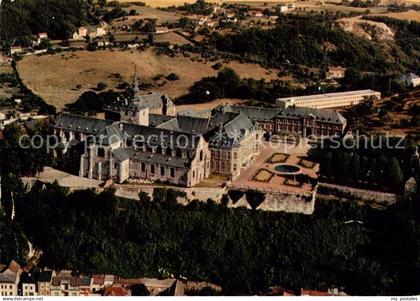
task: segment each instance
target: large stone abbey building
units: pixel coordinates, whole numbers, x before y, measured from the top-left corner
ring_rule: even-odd
[[[78,145],[84,144],[83,150],[79,155],[79,176],[102,180],[111,180],[121,183],[129,179],[137,179],[166,182],[171,184],[191,187],[206,179],[212,173],[224,175],[231,180],[236,178],[242,171],[250,165],[259,153],[261,138],[264,132],[276,133],[281,132],[298,134],[305,137],[310,135],[321,136],[342,135],[347,121],[336,111],[298,108],[289,108],[285,109],[237,106],[219,106],[208,112],[205,116],[190,116],[183,113],[176,113],[176,109],[170,98],[157,93],[141,95],[135,78],[128,99],[119,99],[105,108],[105,120],[63,113],[57,119],[54,126],[54,132],[60,140],[61,150],[56,152],[59,157]]]

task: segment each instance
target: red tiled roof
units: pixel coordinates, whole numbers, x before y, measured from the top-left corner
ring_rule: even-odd
[[[12,260],[8,268],[8,270],[12,271],[13,273],[18,274],[21,268],[21,267],[16,261]]]
[[[311,290],[307,290],[301,289],[301,296],[330,296],[332,295],[328,292],[324,292]]]
[[[96,285],[102,285],[104,284],[105,276],[106,275],[93,275],[93,284]]]
[[[130,295],[129,290],[124,288],[120,286],[112,286],[105,289],[104,296],[128,296]]]

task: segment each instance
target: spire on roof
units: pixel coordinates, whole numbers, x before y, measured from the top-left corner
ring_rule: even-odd
[[[134,75],[133,79],[132,86],[133,97],[136,98],[136,97],[140,91],[139,86],[137,74],[137,67],[135,64],[134,69]]]

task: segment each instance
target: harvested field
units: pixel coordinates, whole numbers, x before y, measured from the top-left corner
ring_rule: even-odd
[[[381,16],[388,17],[401,20],[415,21],[420,22],[420,11],[408,10],[410,11],[404,12],[392,12],[384,14],[377,14],[374,16]]]
[[[112,23],[118,25],[129,25],[140,19],[156,19],[160,23],[175,23],[183,16],[179,13],[175,12],[170,12],[162,10],[153,7],[143,6],[131,5],[123,8],[128,12],[133,9],[139,14],[135,16],[127,16],[126,20],[120,21],[117,20]]]
[[[115,77],[109,77],[114,73],[120,73],[124,81],[131,82],[136,64],[140,81],[151,84],[151,90],[155,90],[174,98],[186,94],[191,85],[204,77],[216,75],[217,71],[210,67],[216,62],[206,62],[184,57],[180,55],[174,58],[164,55],[158,56],[153,49],[141,52],[135,50],[129,51],[102,50],[93,52],[86,51],[68,52],[59,54],[38,56],[31,56],[23,58],[18,64],[17,69],[24,83],[48,102],[59,109],[63,108],[65,104],[74,102],[83,92],[97,86],[98,82],[103,82],[110,88],[115,88],[119,83]],[[265,69],[255,64],[241,64],[237,62],[230,62],[227,66],[231,67],[242,77],[252,77],[256,79],[262,79],[271,80],[277,78],[277,71]],[[161,74],[166,75],[172,72],[176,73],[180,79],[176,81],[167,81],[162,87],[162,80],[156,82],[151,79],[156,75]]]
[[[155,37],[155,41],[158,42],[167,42],[171,44],[178,45],[188,45],[192,44],[190,41],[175,32],[169,32],[167,33],[161,34],[157,34]]]

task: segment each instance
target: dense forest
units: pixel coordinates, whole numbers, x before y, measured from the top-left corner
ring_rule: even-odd
[[[318,67],[327,64],[338,65],[363,71],[388,72],[400,72],[405,71],[407,67],[414,69],[418,68],[418,61],[419,55],[406,48],[412,46],[402,44],[409,34],[410,45],[417,41],[411,39],[413,36],[418,38],[420,33],[414,31],[409,27],[401,27],[398,35],[397,44],[392,47],[392,53],[398,51],[404,56],[404,61],[400,61],[399,56],[390,55],[385,51],[383,46],[356,36],[341,29],[334,22],[333,16],[325,14],[323,15],[283,15],[279,17],[277,25],[274,29],[265,30],[258,28],[245,29],[238,33],[226,35],[215,34],[210,42],[220,51],[238,54],[246,58],[257,60],[264,64],[275,67],[280,67],[289,64],[299,64]]]
[[[124,277],[166,277],[171,274],[199,280],[208,280],[221,285],[225,294],[258,294],[266,292],[271,285],[282,285],[288,288],[326,289],[332,286],[342,287],[349,293],[355,295],[402,295],[419,293],[416,277],[420,271],[419,245],[420,241],[419,203],[400,203],[384,211],[379,211],[346,203],[334,202],[318,203],[315,214],[311,216],[281,213],[273,213],[243,209],[230,209],[212,202],[202,203],[194,201],[186,207],[176,204],[174,193],[163,193],[158,188],[153,202],[143,193],[140,202],[116,198],[110,189],[98,195],[90,191],[81,191],[69,193],[56,185],[35,185],[30,193],[16,195],[16,226],[22,228],[30,241],[44,252],[40,264],[58,268],[66,268],[85,273],[114,273]],[[358,220],[364,223],[345,223],[350,220]],[[7,248],[10,243],[1,245],[1,249]]]
[[[18,125],[9,125],[2,131],[3,139],[0,139],[0,169],[1,175],[6,177],[11,174],[19,177],[22,176],[33,176],[42,171],[43,167],[52,163],[52,150],[48,148],[47,144],[33,136],[45,137],[50,128],[48,123],[40,122],[35,128],[24,130]],[[40,148],[35,147],[31,147],[32,143],[37,146],[42,145]]]
[[[326,181],[370,189],[378,189],[392,191],[401,194],[406,180],[413,176],[420,177],[420,171],[416,162],[412,160],[416,145],[415,140],[408,137],[404,139],[400,138],[383,136],[371,137],[361,135],[355,139],[349,138],[324,140],[321,147],[312,149],[310,153],[313,159],[317,160],[321,163],[321,167],[320,171],[321,181]]]
[[[5,0],[1,1],[0,22],[0,38],[10,42],[16,39],[19,43],[24,43],[25,37],[32,34],[37,34],[40,32],[47,32],[51,38],[65,39],[70,38],[76,27],[80,25],[87,20],[87,12],[86,1],[82,0],[19,0],[19,1]]]
[[[223,98],[228,98],[251,99],[273,104],[278,97],[284,97],[292,95],[296,95],[315,94],[319,92],[319,86],[314,84],[305,88],[292,87],[288,82],[279,80],[265,81],[264,79],[258,80],[251,78],[241,78],[232,68],[224,68],[218,72],[217,76],[206,77],[196,82],[189,88],[189,92],[176,100],[176,104],[192,103],[207,102],[214,99]],[[323,87],[323,92],[333,92],[337,88],[332,87]]]
[[[24,131],[14,126],[7,126],[0,144],[0,151],[4,214],[0,211],[0,259],[4,262],[14,258],[20,261],[27,250],[26,237],[35,247],[44,251],[39,265],[85,273],[111,273],[124,277],[167,277],[173,275],[190,279],[210,281],[222,285],[225,294],[263,294],[273,285],[281,285],[288,288],[326,289],[330,287],[342,287],[351,295],[402,295],[419,293],[416,275],[420,273],[420,205],[419,201],[408,203],[400,202],[382,211],[340,202],[318,202],[314,215],[287,214],[243,209],[231,209],[210,200],[205,203],[194,201],[185,207],[176,203],[176,198],[179,194],[172,190],[156,189],[152,200],[144,193],[140,193],[140,202],[117,198],[111,189],[99,194],[89,191],[69,192],[55,184],[48,185],[36,184],[30,192],[25,192],[18,176],[36,174],[50,159],[44,149],[26,150],[18,147],[17,142]],[[12,208],[11,193],[14,193],[16,216],[12,223],[9,219]],[[45,132],[47,128],[40,124],[38,129],[26,130],[30,137],[36,132]],[[387,157],[394,156],[405,161],[405,155],[391,152],[383,155]],[[363,223],[345,223],[352,220],[362,221]],[[370,159],[369,154],[357,153]],[[404,173],[408,170],[401,164]]]
[[[396,33],[395,38],[395,42],[404,52],[398,52],[394,47],[392,55],[399,57],[403,64],[414,67],[411,71],[416,73],[420,73],[420,22],[394,19],[388,17],[378,16],[364,16],[365,19],[384,23],[390,27]]]
[[[24,259],[29,249],[27,241],[20,228],[18,224],[14,223],[10,220],[10,216],[6,216],[4,210],[0,207],[0,263],[9,263],[12,259],[20,262],[24,262]]]

